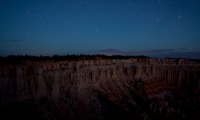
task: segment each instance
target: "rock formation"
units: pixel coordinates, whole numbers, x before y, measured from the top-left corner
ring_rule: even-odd
[[[52,60],[46,61],[25,61],[19,64],[14,64],[0,65],[0,114],[3,116],[8,113],[13,117],[13,115],[20,119],[26,118],[31,119],[116,119],[190,119],[188,118],[200,119],[200,64],[195,62],[184,59],[165,59],[143,58],[131,58],[129,59],[102,59],[70,61],[56,61]]]

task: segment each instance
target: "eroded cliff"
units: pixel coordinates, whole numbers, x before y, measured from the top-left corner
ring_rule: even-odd
[[[132,58],[128,59],[97,59],[93,60],[63,61],[55,61],[51,60],[43,62],[39,61],[25,61],[20,64],[16,64],[0,65],[0,104],[1,114],[10,113],[20,118],[45,119],[121,119],[172,119],[179,119],[200,118],[200,64],[183,59],[164,59],[142,58]]]

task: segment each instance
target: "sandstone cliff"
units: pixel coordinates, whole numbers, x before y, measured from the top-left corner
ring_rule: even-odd
[[[16,116],[20,118],[35,116],[42,119],[120,119],[129,119],[133,118],[140,119],[156,119],[160,118],[169,119],[188,119],[192,117],[196,118],[200,117],[200,64],[183,59],[164,59],[142,58],[133,58],[129,59],[105,59],[93,60],[63,61],[55,61],[51,60],[43,62],[39,61],[25,61],[19,64],[0,65],[0,109],[2,114],[9,112],[10,114],[17,113]],[[9,107],[14,110],[10,112]]]

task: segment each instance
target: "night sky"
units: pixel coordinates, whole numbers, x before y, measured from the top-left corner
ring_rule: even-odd
[[[73,0],[0,0],[0,56],[15,55],[51,55],[90,54],[100,54],[111,55],[115,54],[126,55],[144,55],[154,57],[172,57],[195,58],[200,58],[200,0],[83,0],[79,1]]]

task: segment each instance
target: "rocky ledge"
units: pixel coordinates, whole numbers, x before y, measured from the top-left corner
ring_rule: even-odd
[[[127,59],[98,59],[69,61],[65,60],[60,61],[58,60],[32,61],[28,60],[17,64],[12,64],[0,65],[0,110],[1,118],[9,118],[14,117],[20,119],[69,119],[73,120],[80,119],[146,119],[200,119],[200,64],[196,62],[183,59],[172,59],[136,58],[131,58]]]

